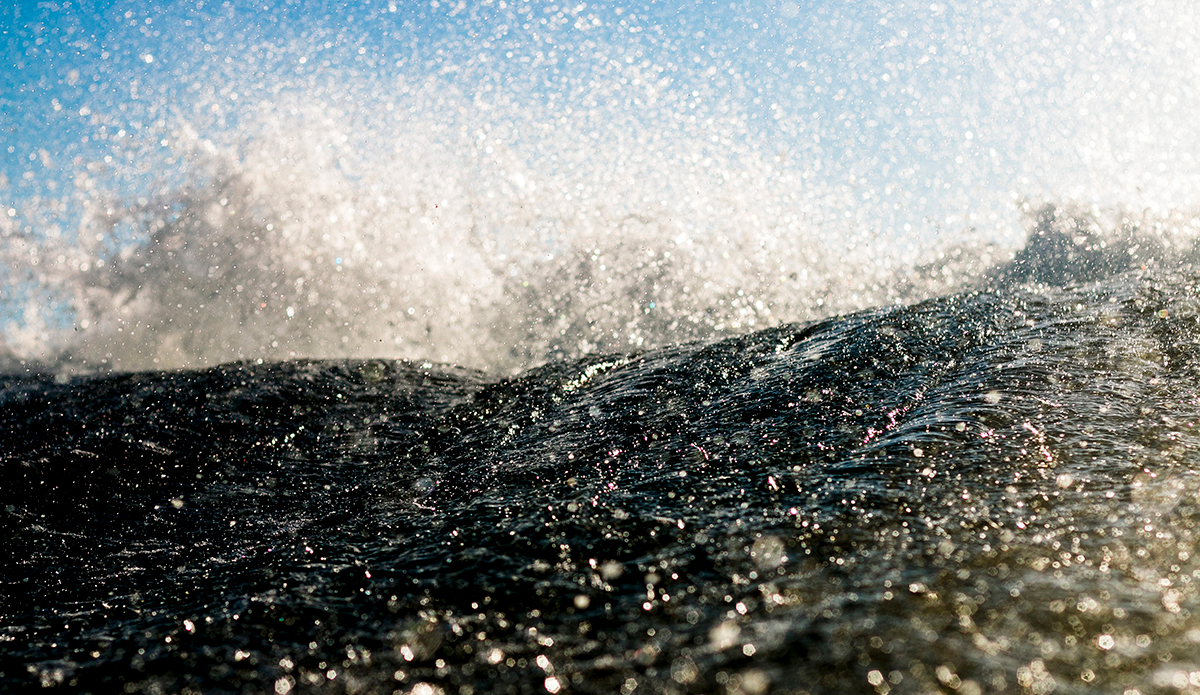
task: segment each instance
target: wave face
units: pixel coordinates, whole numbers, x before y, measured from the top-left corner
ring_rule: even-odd
[[[1186,691],[1197,668],[1200,482],[1192,463],[1200,438],[1200,276],[1189,264],[1170,270],[1115,266],[1091,282],[1061,286],[1012,280],[1034,265],[1019,258],[996,287],[701,343],[554,363],[505,380],[429,363],[374,361],[238,363],[201,371],[78,377],[13,375],[0,392],[0,418],[13,437],[0,467],[5,502],[0,680],[5,690],[140,691],[413,692],[967,692]],[[1068,259],[1099,267],[1085,253]]]

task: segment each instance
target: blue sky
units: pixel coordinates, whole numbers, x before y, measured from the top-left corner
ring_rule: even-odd
[[[8,12],[3,90],[2,149],[12,148],[1,169],[9,184],[1,194],[14,209],[30,197],[60,195],[75,167],[136,151],[138,166],[107,166],[108,185],[136,192],[148,167],[163,177],[181,164],[155,148],[184,119],[202,131],[235,131],[242,107],[267,92],[323,81],[325,86],[387,84],[390,75],[457,74],[468,89],[491,83],[557,109],[585,98],[595,77],[612,74],[610,62],[649,63],[678,95],[694,92],[701,109],[741,111],[757,144],[803,158],[833,178],[851,175],[872,180],[871,190],[894,187],[938,189],[921,207],[940,209],[934,198],[960,198],[964,186],[993,186],[1019,154],[1008,141],[984,165],[946,166],[955,156],[979,157],[995,119],[991,62],[1009,60],[992,52],[1003,39],[1002,26],[988,26],[977,9],[962,14],[940,5],[911,7],[864,3],[765,3],[537,4],[515,3],[378,3],[228,4],[115,2],[76,6],[42,3]],[[665,114],[648,109],[639,115],[649,129]],[[960,178],[948,194],[939,189],[951,175]],[[968,46],[962,59],[945,57]]]
[[[758,145],[785,151],[834,180],[854,174],[870,197],[890,188],[921,193],[905,202],[907,214],[884,214],[879,200],[863,200],[888,226],[931,219],[940,225],[1004,187],[1028,194],[1098,194],[1118,174],[1099,165],[1115,147],[1123,157],[1163,158],[1197,144],[1177,119],[1166,122],[1144,104],[1121,104],[1129,91],[1168,95],[1183,109],[1196,100],[1186,57],[1196,50],[1195,32],[1172,7],[1105,3],[1005,3],[683,2],[661,3],[320,3],[30,3],[1,11],[5,68],[0,73],[0,171],[6,179],[0,199],[24,215],[31,197],[60,198],[76,167],[135,151],[140,165],[106,167],[107,184],[134,195],[149,167],[161,178],[186,165],[155,149],[184,119],[202,131],[234,131],[243,108],[265,92],[321,82],[332,92],[342,83],[360,89],[387,84],[391,75],[455,74],[468,89],[491,83],[558,108],[583,99],[596,75],[611,74],[610,61],[649,62],[679,95],[694,91],[703,108],[741,110]],[[1083,162],[1081,128],[1122,140],[1111,132],[1132,122],[1154,141],[1140,153],[1129,143],[1095,143],[1096,155]],[[1058,190],[1064,173],[1045,166],[1056,161],[1091,173],[1075,176],[1074,190]],[[650,127],[664,115],[648,109],[639,115]],[[1094,110],[1081,119],[1078,101],[1091,99]]]

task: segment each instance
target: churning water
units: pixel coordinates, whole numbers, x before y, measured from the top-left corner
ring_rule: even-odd
[[[4,10],[1,333],[0,683],[6,691],[461,693],[510,692],[1200,692],[1198,441],[1200,344],[1200,135],[1192,125],[1200,52],[1193,7],[1184,3],[942,4],[559,5],[498,2],[174,7],[41,5]]]

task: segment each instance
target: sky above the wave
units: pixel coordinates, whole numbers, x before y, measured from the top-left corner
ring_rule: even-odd
[[[398,76],[417,81],[432,74],[470,93],[507,92],[532,105],[535,119],[585,103],[597,82],[626,79],[636,67],[654,83],[659,99],[630,107],[650,131],[687,109],[708,117],[734,114],[737,124],[726,135],[791,158],[824,183],[851,190],[871,221],[896,227],[1005,226],[987,218],[1007,195],[1054,195],[1170,206],[1190,203],[1196,184],[1198,138],[1184,116],[1196,106],[1197,37],[1188,8],[1144,3],[1061,3],[1057,4],[772,2],[750,3],[435,3],[20,3],[2,13],[5,60],[0,86],[1,201],[24,218],[35,200],[69,199],[73,176],[90,163],[107,185],[131,195],[187,172],[186,154],[171,147],[182,125],[221,141],[255,136],[238,130],[247,113],[286,90],[319,89],[327,99],[357,101],[370,110]]]

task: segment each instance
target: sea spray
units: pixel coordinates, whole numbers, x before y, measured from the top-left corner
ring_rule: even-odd
[[[333,2],[311,16],[284,7],[267,16],[205,6],[172,12],[117,6],[91,17],[65,6],[14,10],[14,85],[4,168],[2,337],[8,355],[78,370],[202,366],[233,359],[347,356],[429,358],[509,372],[560,357],[678,342],[916,299],[965,287],[1022,244],[1018,205],[1022,196],[1167,217],[1195,205],[1195,133],[1188,120],[1196,37],[1182,5],[855,6],[802,8],[789,2],[676,14],[654,6],[373,6],[354,13]],[[938,276],[937,288],[913,288],[913,267],[935,265],[948,255],[981,260]]]

